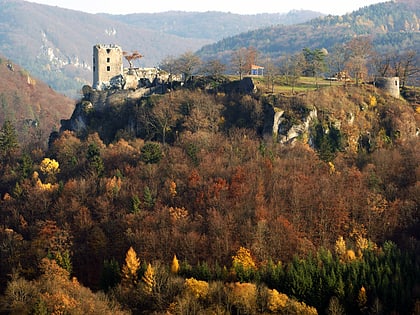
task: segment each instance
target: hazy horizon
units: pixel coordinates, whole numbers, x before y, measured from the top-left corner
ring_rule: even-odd
[[[279,13],[285,13],[294,10],[310,10],[326,14],[341,15],[354,11],[362,7],[388,1],[368,0],[341,1],[333,0],[320,0],[316,1],[310,0],[297,0],[288,2],[271,0],[259,0],[261,1],[242,0],[240,5],[234,2],[220,0],[204,1],[179,0],[177,1],[168,0],[141,2],[134,2],[127,0],[121,0],[117,2],[111,1],[90,1],[88,2],[80,0],[36,0],[31,2],[91,13],[127,14],[134,13],[154,13],[170,11],[204,12],[211,11],[229,12],[240,14]]]

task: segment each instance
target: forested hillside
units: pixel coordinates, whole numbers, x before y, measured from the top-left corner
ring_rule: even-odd
[[[228,62],[233,52],[243,47],[253,47],[259,54],[259,64],[266,63],[268,59],[274,64],[278,64],[284,59],[301,51],[305,48],[314,49],[324,49],[331,52],[358,36],[364,36],[369,37],[376,52],[381,55],[393,53],[400,53],[412,50],[419,55],[420,39],[420,3],[407,1],[391,1],[365,7],[354,12],[341,16],[327,16],[314,19],[308,22],[289,26],[273,26],[256,30],[226,38],[214,44],[210,44],[201,48],[197,53],[204,60],[215,58]]]
[[[295,10],[287,13],[272,13],[245,15],[213,11],[207,12],[192,12],[172,11],[160,13],[136,13],[125,15],[104,15],[108,18],[120,21],[137,27],[148,28],[186,38],[208,39],[212,41],[215,41],[238,34],[272,25],[288,25],[306,22],[324,15],[320,13],[306,10]]]
[[[0,55],[0,126],[6,121],[10,121],[16,129],[19,140],[23,145],[31,145],[45,149],[51,132],[60,128],[60,119],[65,119],[70,117],[75,105],[75,101],[60,94],[55,91],[41,80],[10,60]]]
[[[229,91],[215,93],[185,86],[169,93],[116,104],[106,110],[89,105],[87,94],[79,103],[88,132],[81,134],[62,130],[47,151],[26,152],[14,138],[13,127],[5,123],[0,131],[1,167],[0,171],[1,309],[6,312],[43,314],[56,312],[106,314],[316,314],[417,314],[419,305],[419,243],[420,149],[418,133],[420,118],[414,107],[402,99],[396,99],[369,85],[328,87],[299,94],[270,94]],[[267,113],[284,112],[283,129],[300,124],[317,113],[307,130],[292,144],[282,144],[263,132]],[[109,117],[130,117],[127,124],[108,134]]]

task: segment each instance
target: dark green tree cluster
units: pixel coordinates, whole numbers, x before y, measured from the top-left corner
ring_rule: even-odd
[[[391,314],[395,312],[402,314],[409,314],[413,311],[414,303],[412,294],[420,280],[419,263],[416,259],[416,254],[414,250],[410,250],[403,252],[392,241],[386,241],[381,248],[364,250],[360,257],[345,261],[339,255],[333,254],[328,250],[323,248],[302,258],[296,257],[289,263],[274,263],[271,259],[254,269],[248,269],[241,265],[221,266],[217,264],[212,266],[204,262],[199,262],[193,266],[186,261],[181,262],[178,275],[186,279],[191,278],[208,282],[231,282],[252,283],[282,292],[316,308],[320,314],[328,313],[328,308],[332,300],[338,302],[347,314],[357,314],[374,313]],[[105,288],[116,285],[119,281],[118,263],[105,261],[102,278]]]
[[[318,123],[313,127],[314,131],[314,146],[318,151],[319,155],[321,159],[327,162],[333,161],[339,151],[343,150],[343,141],[341,133],[339,129],[330,123],[329,126],[321,123]]]

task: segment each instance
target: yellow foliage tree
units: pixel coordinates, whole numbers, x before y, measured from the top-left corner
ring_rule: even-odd
[[[185,280],[185,288],[186,292],[192,295],[197,299],[202,299],[206,297],[209,291],[209,284],[205,281],[197,280],[193,278],[190,278]]]
[[[55,176],[60,172],[59,165],[59,164],[55,159],[45,158],[41,161],[40,168],[41,172],[47,177],[47,181],[51,182],[52,184],[55,180]]]
[[[314,315],[318,315],[316,308],[309,306],[302,302],[294,301],[296,300],[289,299],[289,302],[287,306],[287,314],[297,314]]]
[[[169,191],[172,198],[174,198],[175,197],[177,193],[176,188],[177,186],[175,182],[173,181],[171,181],[169,185]]]
[[[135,250],[131,247],[130,247],[126,254],[125,263],[122,268],[122,273],[124,281],[130,285],[136,285],[138,281],[138,273],[137,275],[140,265],[140,261]]]
[[[232,257],[233,261],[233,265],[234,267],[239,265],[243,267],[245,269],[256,269],[256,265],[251,254],[250,250],[247,249],[243,247],[240,247],[237,252],[235,256]]]
[[[282,309],[285,308],[288,301],[288,297],[286,294],[280,293],[275,289],[271,290],[269,288],[268,292],[268,296],[267,305],[268,309],[272,312],[277,312]]]
[[[373,95],[372,94],[369,98],[369,106],[371,107],[375,107],[377,104],[377,100],[375,96]]]
[[[238,309],[241,314],[251,314],[255,313],[256,308],[257,304],[257,289],[255,284],[247,283],[242,283],[236,282],[238,283],[233,283],[227,284],[225,288],[228,297],[228,301]]]
[[[183,207],[171,207],[167,210],[169,210],[170,215],[172,219],[177,220],[184,219],[188,217],[188,210],[187,210]]]
[[[55,260],[45,258],[41,260],[40,267],[41,275],[37,278],[30,281],[24,279],[16,276],[6,286],[4,296],[2,294],[2,308],[6,307],[8,314],[50,314],[54,315],[69,314],[114,315],[118,315],[129,314],[125,311],[122,311],[116,303],[111,303],[101,294],[94,293],[89,289],[81,285],[74,276],[71,280],[68,271],[60,267]]]
[[[367,232],[366,228],[362,225],[354,226],[350,234],[354,241],[356,253],[360,259],[363,255],[363,251],[369,250],[373,250],[377,248],[377,245],[373,242],[367,238]]]
[[[286,294],[280,293],[274,289],[272,290],[268,289],[267,300],[267,307],[269,311],[273,313],[286,314],[297,314],[314,315],[318,315],[316,308],[309,306],[302,302],[297,301],[288,297]]]
[[[171,266],[171,271],[173,274],[177,274],[179,270],[179,262],[176,256],[177,255],[174,255]]]
[[[329,162],[328,163],[329,169],[329,173],[332,174],[334,174],[336,170],[335,171],[335,166],[331,161]]]
[[[369,243],[368,239],[360,235],[356,238],[356,247],[358,256],[361,257],[363,256],[363,251],[369,248]]]
[[[155,273],[154,269],[151,265],[150,263],[149,263],[145,272],[143,276],[142,277],[143,284],[143,288],[146,293],[152,293],[153,291],[153,289],[156,283],[155,277]]]
[[[342,258],[345,256],[346,252],[346,243],[343,237],[341,236],[340,235],[336,242],[335,247],[335,251],[338,256]]]
[[[34,181],[37,188],[44,191],[52,191],[58,188],[58,184],[44,183],[43,184],[39,176],[38,172],[35,171],[32,177]]]
[[[111,198],[116,197],[121,189],[122,181],[120,177],[113,176],[112,178],[108,178],[106,181],[106,191],[107,195]]]
[[[347,250],[346,255],[346,257],[345,257],[347,261],[352,261],[356,259],[356,255],[354,251],[352,250]]]
[[[362,286],[358,294],[357,301],[359,308],[363,313],[364,309],[365,311],[367,306],[367,298],[366,289]]]

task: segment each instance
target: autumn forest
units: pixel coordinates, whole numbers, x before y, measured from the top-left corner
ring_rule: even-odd
[[[306,92],[304,96],[290,96],[208,93],[199,89],[180,89],[164,95],[152,96],[133,105],[132,113],[144,128],[137,131],[144,137],[135,137],[126,129],[114,133],[111,139],[97,118],[92,116],[90,132],[82,136],[70,131],[63,131],[44,149],[19,142],[13,124],[6,121],[0,131],[0,187],[1,191],[0,264],[1,311],[7,314],[341,314],[418,314],[420,310],[419,225],[420,183],[420,148],[417,137],[406,136],[419,114],[405,103],[368,86],[337,86]],[[264,134],[264,112],[273,107],[283,106],[292,122],[314,105],[322,114],[312,128],[310,139],[306,135],[292,144],[282,144]],[[356,113],[356,123],[342,123],[341,128],[334,129],[330,121],[346,112]],[[369,130],[369,135],[352,145],[352,138],[362,130]]]

